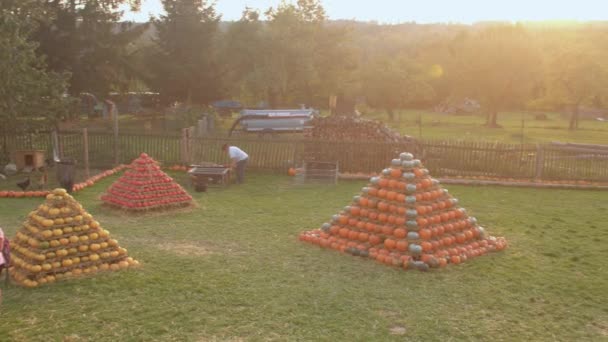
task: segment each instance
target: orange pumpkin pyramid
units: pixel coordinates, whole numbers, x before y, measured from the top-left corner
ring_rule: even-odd
[[[192,204],[192,197],[176,182],[161,169],[157,162],[146,154],[142,153],[138,158],[134,160],[123,175],[109,187],[106,193],[101,198],[104,202],[114,207],[132,211],[164,209],[179,207],[184,207]]]
[[[117,241],[111,238],[109,232],[103,229],[97,221],[70,195],[63,189],[56,189],[47,195],[45,202],[29,214],[21,229],[17,231],[16,236],[11,242],[11,260],[12,266],[9,270],[12,277],[18,284],[28,287],[34,287],[59,280],[83,275],[87,275],[106,270],[117,270],[137,266],[138,262],[127,256],[127,250],[119,246]]]
[[[300,233],[300,240],[354,255],[372,258],[379,262],[408,269],[412,268],[424,271],[430,268],[442,267],[450,263],[457,264],[481,255],[506,248],[506,239],[489,236],[477,222],[476,218],[469,216],[464,208],[459,207],[457,199],[451,196],[447,190],[442,188],[439,181],[430,177],[427,169],[409,153],[401,153],[398,158],[392,160],[391,167],[384,170],[379,177],[371,177],[370,182],[352,202],[319,229]]]

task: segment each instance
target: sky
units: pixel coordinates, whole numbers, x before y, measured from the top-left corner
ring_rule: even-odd
[[[363,21],[376,21],[380,23],[400,23],[407,22],[430,23],[470,23],[493,20],[508,21],[572,20],[584,21],[591,20],[608,20],[608,1],[604,0],[426,0],[322,0],[321,2],[330,19],[353,19]],[[246,6],[259,9],[263,12],[270,7],[276,7],[282,0],[216,0],[216,12],[222,15],[222,20],[228,21],[239,19],[243,10]],[[140,13],[125,12],[124,20],[147,21],[150,15],[157,15],[162,12],[161,0],[141,0],[142,4]]]

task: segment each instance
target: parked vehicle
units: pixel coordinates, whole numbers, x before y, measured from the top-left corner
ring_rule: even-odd
[[[242,133],[256,133],[261,136],[268,134],[273,135],[280,133],[300,133],[312,127],[311,124],[312,119],[319,114],[317,110],[311,109],[292,109],[270,110],[257,110],[245,109],[240,112],[240,116],[233,124],[229,131],[229,136],[235,132]]]

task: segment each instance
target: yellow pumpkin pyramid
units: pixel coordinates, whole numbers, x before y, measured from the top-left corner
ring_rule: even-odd
[[[460,263],[474,257],[506,248],[507,244],[506,239],[489,236],[474,217],[470,217],[455,198],[434,179],[429,176],[429,172],[411,153],[401,153],[398,158],[392,159],[390,167],[383,170],[380,176],[372,177],[368,185],[364,187],[359,195],[355,196],[352,203],[331,218],[331,222],[324,223],[321,228],[300,234],[300,240],[354,255],[372,258],[379,262],[408,269],[413,268],[425,271],[431,268]]]
[[[97,221],[70,195],[63,189],[55,189],[46,197],[46,201],[29,214],[22,227],[11,242],[11,264],[10,273],[12,277],[18,284],[28,287],[33,287],[63,279],[93,274],[101,271],[122,269],[139,265],[137,261],[127,256],[127,249],[119,247],[118,242],[110,237],[109,231],[103,229]]]

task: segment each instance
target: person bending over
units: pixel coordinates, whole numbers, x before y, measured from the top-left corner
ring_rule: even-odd
[[[248,154],[236,146],[232,146],[228,144],[223,144],[222,149],[227,152],[231,160],[231,167],[236,170],[237,178],[237,182],[240,184],[244,182],[244,175],[245,169],[248,159]]]

